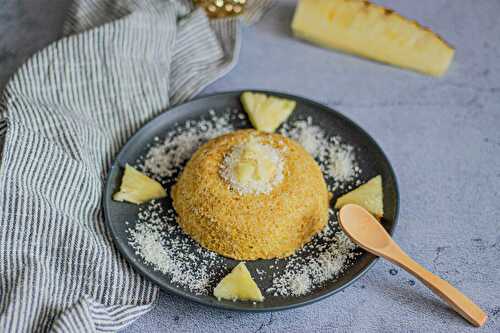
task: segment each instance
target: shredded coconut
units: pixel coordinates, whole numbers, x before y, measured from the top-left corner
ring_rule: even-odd
[[[197,294],[206,294],[208,288],[215,276],[213,267],[221,264],[222,258],[216,254],[200,247],[189,237],[185,235],[175,221],[175,214],[172,209],[165,213],[159,201],[153,201],[144,209],[140,211],[137,222],[134,229],[129,229],[130,238],[129,242],[135,250],[136,254],[140,256],[156,270],[168,275],[172,283],[190,290]],[[195,248],[196,252],[191,251]]]
[[[298,296],[306,294],[316,287],[320,286],[327,281],[335,278],[344,271],[344,270],[356,255],[354,251],[356,247],[347,237],[342,231],[332,228],[337,223],[331,223],[309,243],[295,254],[287,259],[286,267],[273,278],[272,287],[268,288],[267,292],[277,296],[287,296],[289,295]]]
[[[139,211],[137,222],[134,227],[128,229],[130,245],[134,248],[136,253],[155,269],[169,276],[172,283],[189,290],[196,294],[206,294],[209,288],[214,283],[214,277],[219,277],[222,263],[222,257],[201,247],[193,240],[182,232],[176,221],[176,212],[172,209],[164,210],[159,201],[153,201]],[[166,188],[175,180],[174,176],[179,172],[197,148],[210,139],[234,130],[229,120],[238,115],[233,112],[226,112],[222,117],[217,117],[214,112],[210,110],[209,118],[198,121],[189,121],[165,134],[165,140],[156,139],[143,160],[139,162],[139,168],[161,182]]]
[[[289,137],[300,143],[305,149],[310,154],[315,157],[322,158],[327,155],[325,144],[327,140],[324,131],[320,127],[312,125],[312,118],[309,117],[305,120],[299,120],[290,124],[284,123],[280,131],[282,135]]]
[[[167,133],[165,138],[161,143],[159,138],[155,138],[155,144],[150,148],[142,165],[142,170],[147,173],[162,178],[175,176],[184,164],[202,144],[210,139],[234,130],[233,126],[229,122],[231,114],[230,111],[221,117],[216,117],[214,111],[209,111],[210,118],[196,121],[188,121],[182,126],[178,126],[173,130]]]
[[[353,146],[342,142],[341,138],[337,136],[329,136],[318,126],[313,124],[311,116],[304,120],[299,120],[292,123],[285,123],[282,127],[281,134],[290,137],[302,145],[316,160],[320,166],[323,173],[329,182],[329,190],[334,191],[339,188],[343,190],[346,186],[349,189],[353,188],[352,183],[362,172],[356,159],[355,150]]]
[[[355,160],[355,155],[352,146],[348,145],[343,145],[339,144],[330,150],[327,162],[327,167],[329,172],[332,176],[334,178],[341,182],[352,181],[354,177],[360,170]]]
[[[174,209],[164,209],[165,205],[160,201],[153,201],[141,209],[136,222],[129,224],[129,242],[139,256],[154,269],[163,273],[170,278],[171,282],[196,294],[207,294],[226,270],[224,257],[203,248],[182,231],[176,222],[176,215]],[[354,245],[339,228],[334,211],[330,209],[330,221],[328,226],[295,254],[287,258],[274,260],[266,269],[257,269],[257,276],[262,282],[272,277],[272,284],[266,289],[267,293],[276,296],[297,296],[306,294],[328,281],[336,278],[346,269],[357,254]],[[168,189],[187,161],[199,146],[210,139],[234,130],[232,124],[246,119],[241,113],[227,112],[222,116],[216,116],[211,110],[208,119],[187,122],[166,133],[164,139],[156,138],[145,157],[137,162],[139,168],[162,183]],[[329,184],[329,191],[359,183],[357,177],[361,172],[356,159],[355,149],[337,137],[328,137],[320,127],[312,124],[312,118],[283,125],[282,134],[298,141],[318,162]]]
[[[267,144],[262,143],[259,139],[250,138],[256,140],[251,142],[254,149],[256,149],[261,156],[256,158],[263,158],[268,160],[275,168],[274,173],[270,179],[260,178],[262,179],[255,179],[252,177],[243,182],[239,180],[235,170],[236,168],[243,158],[242,156],[250,143],[246,142],[234,146],[230,153],[225,156],[222,165],[220,174],[230,185],[235,190],[241,195],[250,194],[267,194],[271,192],[273,188],[283,180],[283,173],[284,163],[279,150]],[[255,162],[260,162],[256,160]]]

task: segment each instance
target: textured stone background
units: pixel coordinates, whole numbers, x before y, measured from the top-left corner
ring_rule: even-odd
[[[500,162],[500,2],[496,0],[469,1],[465,0],[386,0],[377,2],[389,6],[437,31],[457,48],[456,58],[447,75],[439,80],[318,48],[291,38],[289,27],[296,1],[280,1],[258,25],[243,30],[243,45],[239,64],[230,74],[208,88],[206,92],[248,88],[272,89],[303,95],[336,108],[363,126],[383,147],[392,163],[399,179],[401,198],[400,220],[395,237],[404,249],[431,270],[456,285],[487,311],[490,317],[488,324],[477,332],[500,332],[500,324]],[[474,330],[408,274],[386,262],[380,260],[375,267],[351,287],[321,302],[302,308],[283,312],[258,314],[228,312],[207,308],[168,294],[163,293],[156,309],[127,328],[126,332],[185,331],[301,332],[305,331],[406,332],[466,332]],[[0,88],[25,58],[58,37],[68,0],[0,0]]]

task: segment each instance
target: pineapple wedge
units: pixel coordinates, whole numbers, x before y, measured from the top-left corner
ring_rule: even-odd
[[[274,132],[290,115],[293,111],[296,105],[296,102],[291,100],[270,96],[260,93],[244,92],[241,96],[241,101],[245,110],[246,111],[253,126],[258,130],[266,132]]]
[[[421,26],[417,23],[409,20],[390,10],[367,1],[357,0],[299,0],[292,23],[292,30],[296,36],[326,47],[334,48],[378,61],[436,76],[441,76],[446,72],[454,56],[454,49],[438,36],[430,30]]]
[[[351,191],[338,198],[334,207],[338,209],[347,204],[355,204],[359,205],[363,207],[378,218],[383,217],[383,198],[382,177],[379,175],[369,180],[367,183],[366,183]]]
[[[225,299],[236,301],[236,300],[247,301],[257,301],[262,302],[264,298],[260,290],[255,282],[252,278],[244,262],[240,262],[235,268],[218,283],[214,290],[214,295],[218,300]]]
[[[129,165],[127,163],[123,176],[119,191],[113,195],[113,200],[122,202],[125,201],[136,204],[141,204],[154,199],[164,198],[168,195],[160,183],[155,180],[150,178]]]

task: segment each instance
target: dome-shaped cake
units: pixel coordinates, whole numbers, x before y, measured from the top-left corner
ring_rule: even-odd
[[[198,149],[186,166],[172,190],[173,205],[178,215],[178,222],[184,231],[205,247],[224,256],[240,260],[268,259],[287,256],[293,253],[325,227],[328,220],[329,194],[320,168],[311,156],[297,143],[278,134],[265,133],[252,130],[239,130],[211,140]]]

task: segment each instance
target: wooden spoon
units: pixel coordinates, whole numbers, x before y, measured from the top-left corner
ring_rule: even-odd
[[[347,235],[357,244],[367,251],[384,258],[403,268],[421,281],[452,308],[473,325],[478,327],[483,326],[487,319],[486,313],[463,294],[447,282],[435,275],[431,273],[412,259],[399,247],[382,226],[368,211],[360,206],[353,204],[349,204],[342,207],[340,211],[340,224]]]

